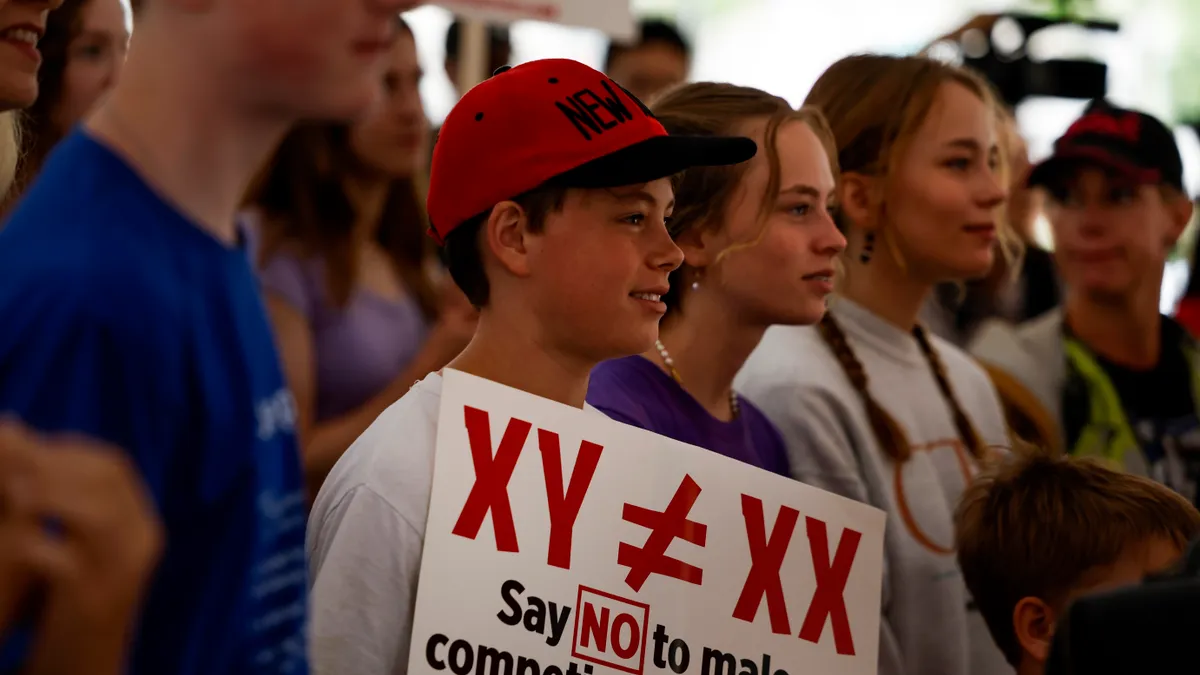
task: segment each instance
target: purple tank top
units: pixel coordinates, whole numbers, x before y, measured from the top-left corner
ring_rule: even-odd
[[[326,289],[324,263],[319,259],[301,259],[281,251],[266,262],[259,273],[265,290],[275,294],[307,318],[313,334],[316,359],[316,421],[321,422],[352,411],[383,390],[407,367],[424,343],[429,326],[415,300],[407,297],[397,301],[385,298],[364,289],[354,289],[347,304],[340,308],[333,306]]]
[[[731,422],[719,421],[669,376],[654,364],[639,355],[603,362],[592,371],[586,401],[613,419],[683,442],[705,448],[720,454],[784,476],[790,475],[784,444],[777,430],[759,410],[742,397],[738,397],[740,416]]]

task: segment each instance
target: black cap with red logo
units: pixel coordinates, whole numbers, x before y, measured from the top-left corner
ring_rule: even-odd
[[[1082,164],[1098,166],[1139,184],[1163,184],[1184,191],[1182,160],[1174,135],[1168,127],[1149,114],[1117,107],[1098,98],[1089,105],[1082,116],[1072,124],[1064,135],[1055,142],[1053,155],[1032,169],[1028,179],[1028,185],[1051,185],[1061,180],[1065,174]]]
[[[453,229],[502,202],[544,185],[585,188],[621,187],[668,177],[692,167],[730,165],[751,159],[758,149],[752,139],[736,137],[671,136],[645,105],[603,74],[579,62],[565,59],[546,59],[500,70],[491,78],[471,89],[454,107],[443,124],[434,149],[427,206],[431,224],[430,235],[441,244]]]

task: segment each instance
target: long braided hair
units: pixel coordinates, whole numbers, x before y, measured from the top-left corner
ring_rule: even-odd
[[[923,57],[900,57],[868,54],[847,57],[832,65],[817,81],[804,104],[822,109],[830,123],[838,146],[839,162],[843,171],[886,177],[896,157],[915,134],[934,101],[941,84],[949,82],[960,84],[977,95],[995,110],[999,109],[988,85],[969,71]],[[898,464],[911,458],[913,450],[903,430],[870,393],[868,376],[837,321],[829,312],[817,327],[864,403],[873,433],[887,454]],[[929,364],[941,393],[951,411],[960,441],[977,461],[988,457],[988,449],[955,395],[941,358],[923,327],[917,325],[912,333]],[[1002,226],[998,230],[1004,255],[1011,255],[1012,231]]]

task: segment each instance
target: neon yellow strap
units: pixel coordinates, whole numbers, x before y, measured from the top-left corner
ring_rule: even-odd
[[[1064,338],[1064,349],[1067,360],[1087,383],[1089,395],[1089,419],[1076,443],[1071,450],[1072,454],[1102,458],[1121,468],[1126,466],[1127,461],[1126,452],[1141,452],[1141,448],[1125,413],[1118,394],[1110,379],[1088,349],[1073,338]],[[1191,369],[1193,397],[1200,416],[1200,374],[1195,346],[1187,342],[1183,348]]]
[[[1102,458],[1124,467],[1125,453],[1131,451],[1140,452],[1140,446],[1126,416],[1118,394],[1102,367],[1085,347],[1073,338],[1066,338],[1064,342],[1065,356],[1073,368],[1087,383],[1089,403],[1089,414],[1088,421],[1071,451],[1075,454]]]

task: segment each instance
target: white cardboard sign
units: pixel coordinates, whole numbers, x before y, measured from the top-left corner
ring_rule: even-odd
[[[873,675],[877,668],[884,518],[881,511],[701,449],[611,421],[596,411],[575,409],[447,368],[444,376],[433,484],[415,614],[409,672],[451,675],[576,675],[668,673],[706,675]]]
[[[436,4],[468,18],[491,22],[506,22],[527,19],[598,29],[615,39],[633,39],[636,35],[636,23],[628,0],[436,0]]]

